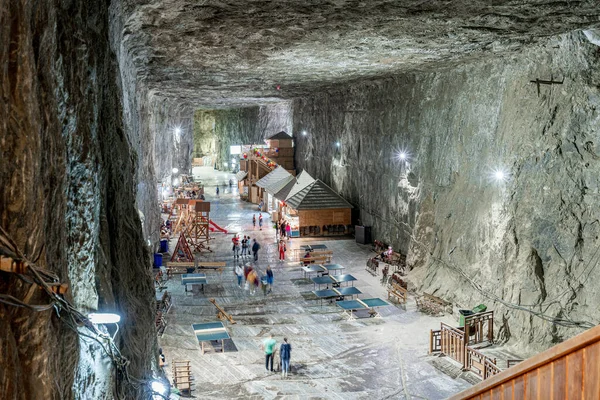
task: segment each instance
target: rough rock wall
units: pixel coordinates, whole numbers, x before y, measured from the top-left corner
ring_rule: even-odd
[[[226,168],[223,163],[230,161],[230,146],[244,144],[264,144],[264,139],[283,130],[292,135],[291,101],[278,104],[225,110],[198,110],[194,115],[194,142],[198,153],[214,148],[217,158],[217,167],[221,169]]]
[[[71,287],[67,297],[84,314],[95,309],[118,312],[123,318],[116,344],[130,361],[129,372],[133,377],[144,378],[150,375],[150,359],[139,354],[151,355],[156,342],[153,333],[153,288],[139,220],[135,207],[135,176],[137,158],[124,131],[121,93],[115,55],[110,51],[108,3],[73,0],[69,2],[8,1],[0,5],[0,120],[0,173],[3,195],[0,199],[0,223],[27,257],[54,273]],[[52,309],[40,313],[0,303],[0,399],[112,398],[113,385],[110,362],[96,344],[80,342]],[[30,285],[9,274],[0,273],[0,293],[23,299]],[[140,390],[125,385],[118,390],[128,398],[136,398]],[[36,289],[30,304],[48,304],[48,298]]]
[[[413,270],[410,277],[420,291],[427,291],[469,308],[483,302],[496,311],[498,337],[541,348],[579,333],[580,329],[553,325],[513,306],[518,305],[553,319],[600,322],[600,293],[595,283],[600,279],[599,255],[600,213],[595,205],[600,191],[599,123],[600,119],[600,51],[580,32],[553,38],[513,56],[476,63],[441,72],[403,76],[354,85],[335,93],[297,100],[294,105],[294,131],[306,130],[308,135],[297,138],[297,165],[326,182],[359,208],[363,224],[373,226],[375,238],[389,242],[408,255]],[[562,85],[541,85],[539,92],[530,79],[565,79]],[[510,174],[505,182],[495,181],[492,175],[498,167]],[[396,157],[402,150],[408,154],[406,163]],[[491,299],[496,296],[511,304],[503,305]]]

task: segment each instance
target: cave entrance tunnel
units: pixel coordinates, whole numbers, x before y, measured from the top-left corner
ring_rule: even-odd
[[[194,396],[210,398],[274,398],[280,396],[332,398],[442,398],[470,386],[459,369],[427,355],[430,331],[444,322],[456,326],[458,310],[483,303],[493,310],[496,346],[486,354],[499,359],[525,357],[575,335],[599,322],[598,296],[590,282],[598,282],[598,150],[600,42],[597,1],[559,2],[471,2],[374,1],[198,2],[187,0],[36,2],[27,0],[0,4],[0,135],[2,196],[0,202],[0,399],[102,398],[149,398],[173,380],[173,359],[190,360]],[[352,223],[371,227],[372,237],[404,255],[408,274],[402,278],[411,293],[430,293],[454,305],[443,317],[420,313],[411,294],[406,305],[381,309],[382,318],[344,320],[336,306],[311,299],[313,287],[290,258],[302,244],[325,243],[367,296],[386,298],[387,290],[363,266],[375,253],[349,236],[293,238],[281,264],[269,213],[262,231],[251,224],[257,205],[242,200],[236,170],[242,167],[236,145],[260,145],[280,131],[294,138],[289,169],[315,180],[306,191],[340,198],[352,205]],[[170,310],[157,314],[165,289],[156,291],[154,282],[164,214],[163,201],[185,177],[194,175],[204,187],[211,219],[228,233],[216,229],[197,257],[206,262],[226,262],[221,274],[208,274],[207,283],[187,292],[179,274],[164,283],[172,299]],[[232,258],[232,232],[249,235],[261,243],[259,270],[275,267],[275,284],[268,296],[239,288],[233,272],[238,260]],[[279,344],[285,335],[292,343],[292,372],[287,380],[264,372],[261,344],[272,332]],[[229,336],[222,355],[212,341],[203,356],[191,325],[214,321],[217,310],[210,297],[239,323],[224,323]],[[158,350],[162,348],[169,365],[160,369]],[[171,237],[168,249],[172,252],[179,238]]]

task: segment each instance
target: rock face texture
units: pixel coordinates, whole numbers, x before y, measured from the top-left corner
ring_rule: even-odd
[[[139,77],[158,96],[179,99],[209,108],[244,106],[270,103],[332,89],[347,81],[379,77],[409,71],[424,71],[513,51],[535,42],[537,38],[565,32],[598,23],[599,12],[597,0],[568,1],[474,0],[444,1],[440,0],[370,1],[344,0],[326,1],[306,0],[230,2],[211,0],[199,2],[191,0],[152,0],[144,1],[124,0],[123,13],[127,17],[124,26],[125,40]]]
[[[75,1],[65,2],[8,1],[0,6],[0,147],[1,158],[0,178],[3,194],[0,199],[0,224],[27,258],[57,275],[60,281],[71,284],[67,297],[77,309],[85,313],[96,309],[117,312],[123,317],[115,344],[130,361],[128,372],[134,378],[145,379],[151,376],[151,363],[156,345],[153,322],[153,290],[146,248],[136,207],[136,174],[139,162],[123,122],[122,98],[116,59],[109,42],[109,11],[106,2]],[[68,316],[65,310],[34,311],[0,303],[0,399],[114,398],[113,389],[128,399],[137,397],[142,389],[124,384],[115,389],[110,361],[96,343],[82,340],[63,322]],[[0,293],[23,300],[31,285],[12,274],[0,273]],[[49,298],[40,290],[35,290],[29,304],[48,304]],[[4,241],[1,254],[7,254]]]
[[[413,269],[410,279],[419,290],[433,293],[469,309],[482,302],[496,311],[500,338],[543,348],[580,332],[584,327],[600,322],[598,280],[600,276],[599,257],[600,215],[595,205],[599,191],[600,51],[581,31],[548,40],[515,55],[429,73],[410,74],[352,85],[334,93],[296,100],[293,107],[294,132],[307,131],[308,135],[297,138],[297,166],[329,184],[360,209],[361,222],[374,227],[374,237],[391,243],[406,254]],[[564,83],[537,87],[531,80],[553,78]],[[497,170],[505,171],[506,181],[495,180]],[[407,155],[404,161],[398,157],[402,151]],[[554,326],[544,319],[562,324]]]
[[[203,155],[215,154],[217,157],[216,164],[219,169],[227,169],[223,163],[230,163],[230,146],[245,144],[263,144],[265,139],[281,131],[291,132],[292,127],[291,110],[291,102],[283,102],[278,104],[227,110],[197,110],[194,116],[194,139],[197,153]]]

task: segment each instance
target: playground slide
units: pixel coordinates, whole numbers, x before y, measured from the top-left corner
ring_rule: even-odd
[[[215,229],[219,231],[227,234],[228,232],[228,231],[224,229],[215,223],[211,220],[209,220],[210,225],[212,225]]]

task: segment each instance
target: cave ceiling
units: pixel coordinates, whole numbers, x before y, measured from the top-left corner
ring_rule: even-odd
[[[370,0],[366,1],[260,0],[241,1],[185,0],[124,0],[123,44],[136,69],[138,80],[143,82],[153,95],[172,99],[201,108],[224,108],[277,102],[336,87],[345,82],[383,77],[401,73],[451,67],[460,63],[516,52],[542,38],[576,29],[595,27],[599,24],[600,8],[597,0],[571,1],[476,0],[466,1],[411,0],[399,1]]]

